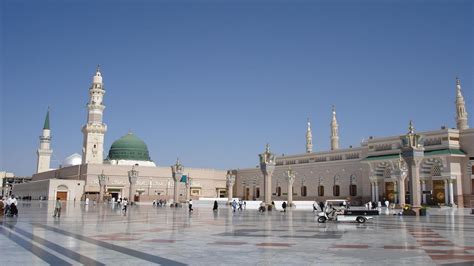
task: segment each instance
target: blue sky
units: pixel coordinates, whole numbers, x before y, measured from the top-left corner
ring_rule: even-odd
[[[81,153],[82,138],[81,127],[86,121],[86,106],[89,86],[97,64],[101,65],[106,90],[104,122],[108,125],[105,148],[107,153],[112,142],[131,130],[148,144],[152,159],[159,165],[171,165],[178,155],[185,166],[218,168],[222,169],[252,167],[258,163],[257,155],[268,141],[276,154],[304,153],[307,116],[312,120],[314,151],[327,150],[329,146],[331,104],[337,105],[341,147],[358,146],[361,140],[370,136],[400,135],[406,132],[408,120],[413,119],[417,130],[433,130],[443,125],[455,127],[455,76],[461,78],[471,126],[473,122],[474,1],[181,1],[19,1],[5,0],[1,3],[1,144],[0,170],[12,171],[18,175],[32,175],[36,166],[36,152],[47,106],[51,106],[52,147],[54,151],[52,166],[74,152]]]

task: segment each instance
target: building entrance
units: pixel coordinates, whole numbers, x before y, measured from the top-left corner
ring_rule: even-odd
[[[67,200],[67,196],[68,192],[62,192],[58,191],[56,194],[56,199],[59,198],[61,200],[65,201]]]
[[[435,204],[444,204],[445,202],[445,190],[444,181],[442,180],[433,180],[433,200]]]
[[[122,198],[122,189],[118,188],[109,188],[108,187],[107,192],[111,197],[115,199],[115,202],[117,202],[117,201],[121,196]]]
[[[386,182],[385,185],[385,195],[387,199],[391,202],[394,202],[395,196],[395,191],[394,182]]]

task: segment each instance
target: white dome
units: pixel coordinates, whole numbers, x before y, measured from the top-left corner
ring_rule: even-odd
[[[73,154],[65,158],[62,162],[62,167],[74,166],[75,165],[81,165],[82,163],[82,156],[76,153]]]

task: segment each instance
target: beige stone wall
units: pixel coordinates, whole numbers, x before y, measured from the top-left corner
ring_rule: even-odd
[[[364,202],[370,200],[370,186],[368,180],[368,165],[359,161],[341,162],[336,163],[332,162],[322,164],[320,163],[309,163],[301,165],[291,165],[292,169],[297,174],[293,185],[293,200],[321,200],[339,198],[350,198],[354,201]],[[245,189],[250,186],[250,199],[256,196],[254,190],[256,187],[260,188],[260,199],[263,199],[263,179],[259,168],[247,169],[238,170],[236,185],[236,192],[235,197],[245,198]],[[272,191],[274,195],[271,197],[275,200],[287,200],[288,184],[285,173],[289,166],[277,166],[273,174],[272,183]],[[357,188],[357,195],[351,198],[349,188],[351,181],[351,176],[355,177]],[[340,191],[340,196],[333,196],[333,188],[335,182],[339,185]],[[318,196],[318,187],[321,183],[324,187],[324,196]],[[302,187],[306,185],[307,195],[302,197]],[[277,186],[281,187],[281,197],[276,196]]]
[[[135,189],[145,196],[159,196],[159,198],[172,198],[174,188],[174,184],[170,167],[164,167],[138,166],[133,168],[139,172],[139,176],[136,184]],[[99,192],[99,186],[98,175],[103,172],[109,178],[108,187],[123,189],[121,194],[128,198],[130,188],[128,174],[132,167],[123,165],[108,165],[88,164],[84,174],[87,181],[85,189],[86,192]],[[201,189],[201,197],[216,197],[218,188],[225,188],[225,181],[226,171],[213,169],[189,168],[185,168],[184,174],[188,175],[192,178],[192,183],[191,187]],[[181,199],[185,199],[185,183],[179,183],[180,189]]]
[[[50,180],[47,180],[34,181],[26,183],[19,184],[15,184],[13,188],[13,193],[18,197],[31,196],[33,200],[37,200],[41,197],[46,197],[50,200],[54,200],[56,197],[56,192],[61,191],[67,192],[68,196],[68,200],[74,200],[75,197],[79,202],[84,191],[84,181],[74,180],[48,179]]]
[[[81,179],[80,176],[81,171],[84,171],[85,167],[83,166],[75,165],[77,166],[71,166],[52,170],[45,172],[34,174],[32,177],[32,181],[37,181],[51,179],[57,178],[58,179]]]

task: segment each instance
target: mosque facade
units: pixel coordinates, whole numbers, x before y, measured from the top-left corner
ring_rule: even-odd
[[[268,205],[277,200],[308,201],[339,198],[348,199],[355,204],[361,204],[371,200],[378,201],[388,200],[396,204],[431,205],[474,206],[474,129],[469,128],[467,112],[460,81],[456,78],[456,128],[445,128],[417,133],[411,120],[406,133],[385,137],[372,137],[363,141],[359,147],[339,148],[339,126],[334,105],[330,123],[330,151],[314,151],[310,120],[307,124],[305,153],[300,154],[275,156],[268,147],[260,156],[260,166],[255,168],[228,170],[185,168],[178,160],[174,166],[157,166],[150,158],[147,145],[133,133],[129,133],[114,142],[104,159],[104,139],[108,128],[103,121],[105,89],[99,67],[93,77],[89,93],[87,123],[82,127],[83,139],[82,155],[74,154],[68,157],[58,169],[50,169],[50,159],[53,152],[51,146],[51,131],[48,110],[40,139],[40,146],[38,150],[37,172],[29,183],[14,186],[14,193],[21,196],[30,196],[34,199],[41,197],[51,199],[59,197],[66,200],[95,199],[129,197],[133,200],[144,201],[161,198],[176,201],[185,201],[191,198],[203,198],[235,197],[247,200],[262,200]]]
[[[339,149],[339,127],[334,106],[333,108],[330,129],[330,151],[313,151],[311,125],[308,120],[306,136],[306,152],[301,154],[276,156],[272,160],[261,162],[260,167],[236,170],[233,174],[235,178],[234,196],[248,200],[265,199],[265,194],[270,194],[271,201],[288,200],[290,195],[293,200],[299,201],[335,199],[348,199],[354,204],[360,204],[370,201],[376,202],[388,200],[392,203],[401,205],[409,203],[415,206],[428,205],[441,205],[474,207],[474,129],[469,128],[465,101],[462,93],[460,80],[456,78],[456,128],[443,127],[437,130],[422,132],[416,132],[411,120],[406,134],[384,137],[372,137],[362,142],[360,147]],[[261,158],[272,154],[268,147]],[[268,200],[264,200],[269,205]]]
[[[88,111],[86,124],[82,127],[83,139],[82,155],[76,154],[67,157],[58,169],[50,169],[51,158],[53,151],[51,147],[52,141],[50,123],[50,114],[48,109],[40,139],[40,146],[37,152],[37,172],[33,174],[31,182],[15,185],[12,192],[20,197],[30,196],[34,199],[54,199],[59,197],[64,200],[83,200],[87,197],[91,200],[129,198],[133,201],[150,201],[154,199],[185,201],[191,198],[207,197],[212,198],[225,197],[226,191],[226,171],[215,169],[184,167],[178,160],[174,166],[157,166],[150,157],[147,145],[133,133],[129,133],[117,140],[112,144],[107,156],[104,159],[104,141],[107,130],[107,126],[103,120],[105,106],[103,102],[105,91],[101,72],[98,66],[89,89],[89,101],[87,107]]]

